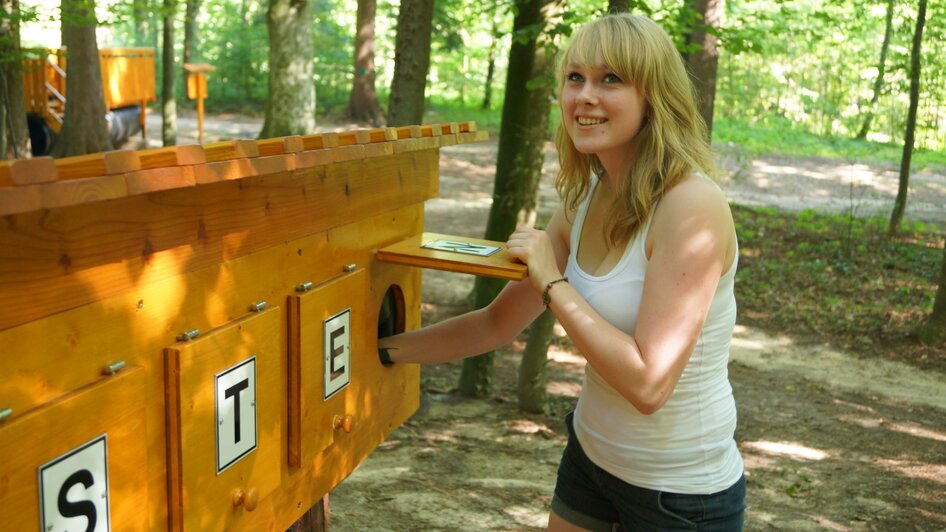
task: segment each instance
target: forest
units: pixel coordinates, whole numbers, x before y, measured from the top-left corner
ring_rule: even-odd
[[[725,160],[723,182],[737,185],[754,162],[776,160],[842,170],[860,165],[897,177],[882,214],[859,215],[853,180],[832,190],[847,211],[837,212],[732,203],[741,252],[737,282],[741,324],[806,347],[821,346],[850,354],[853,360],[894,362],[942,378],[946,371],[946,203],[921,220],[909,215],[921,173],[937,195],[946,188],[946,2],[922,0],[399,0],[63,0],[59,2],[0,0],[0,148],[6,160],[30,156],[30,140],[22,91],[16,90],[24,58],[45,56],[47,48],[154,48],[157,95],[148,112],[161,117],[160,143],[178,144],[178,116],[194,114],[194,101],[187,98],[185,64],[210,64],[206,113],[260,118],[259,138],[310,133],[326,124],[371,127],[472,120],[494,138],[487,162],[488,211],[474,225],[483,238],[503,241],[519,221],[547,222],[539,192],[549,184],[542,167],[560,117],[552,76],[556,51],[578,25],[610,11],[628,11],[650,16],[670,33],[691,74],[715,152]],[[565,353],[575,348],[556,328],[554,316],[546,312],[510,350],[513,362],[492,352],[425,373],[423,388],[432,401],[494,401],[544,428],[566,413],[575,398],[554,393],[553,381],[569,382]],[[759,494],[749,528],[762,529],[768,523],[795,530],[799,522],[837,529],[938,529],[946,525],[940,479],[922,484],[923,499],[859,518],[866,506],[854,502],[829,510],[831,482],[811,479],[826,472],[784,465],[769,473],[760,465],[755,486],[781,514],[766,517]],[[944,441],[943,412],[848,397],[794,374],[790,381],[772,380],[781,400],[813,401],[812,412],[859,401],[918,426],[926,414],[935,446]],[[448,295],[438,294],[424,308],[424,322],[436,321],[490,302],[502,285],[479,277]],[[52,145],[53,157],[117,149],[77,110]],[[781,430],[758,409],[767,396],[755,367],[742,366],[734,372],[747,381],[745,395],[761,402],[748,408],[746,438],[762,429]],[[358,506],[376,501],[398,518],[383,489],[371,484],[362,495],[342,489],[341,528],[359,529]],[[447,431],[445,418],[434,413],[428,422],[421,417],[387,447],[393,457],[412,445],[432,445],[431,426]],[[909,458],[924,467],[924,483],[946,468],[922,443]],[[100,115],[101,81],[69,90]],[[864,484],[857,495],[912,485],[839,477],[838,485]],[[811,416],[800,431],[827,431],[834,446],[853,436],[818,425]],[[531,529],[531,522],[511,520],[495,529]],[[70,68],[98,71],[74,54]],[[541,437],[560,443],[560,426]],[[824,514],[822,522],[805,513],[807,505]],[[886,460],[878,449],[873,464]],[[485,505],[481,511],[507,512]],[[471,443],[458,444],[461,455]]]

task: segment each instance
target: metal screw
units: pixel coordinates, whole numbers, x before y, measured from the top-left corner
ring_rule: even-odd
[[[118,361],[108,364],[103,371],[103,374],[110,376],[115,374],[119,371],[124,367],[126,363],[122,360],[118,360]]]
[[[250,308],[250,311],[255,312],[261,312],[267,308],[268,304],[266,301],[260,301],[252,304]]]
[[[7,418],[11,416],[13,412],[12,408],[7,408],[0,410],[0,422],[4,421]]]
[[[309,281],[306,281],[296,286],[295,290],[298,292],[303,293],[308,291],[312,289],[313,285],[313,283]]]
[[[354,271],[357,267],[358,266],[354,263],[349,263],[351,264],[348,264],[343,267],[343,271],[347,273],[350,272]]]
[[[184,332],[178,335],[177,338],[178,341],[188,341],[193,339],[200,335],[200,329],[193,329]]]

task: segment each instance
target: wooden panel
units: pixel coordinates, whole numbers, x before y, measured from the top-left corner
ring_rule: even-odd
[[[526,265],[509,257],[504,243],[464,237],[458,237],[434,233],[423,233],[377,251],[378,261],[422,267],[431,269],[471,274],[510,280],[521,280],[527,276],[528,269]],[[482,246],[495,246],[501,249],[489,256],[480,256],[454,252],[429,249],[422,246],[436,240],[450,240]]]
[[[100,523],[110,522],[112,530],[148,530],[147,510],[150,499],[147,478],[149,456],[144,421],[144,371],[139,367],[126,367],[114,376],[102,377],[92,383],[41,407],[24,412],[0,425],[0,456],[5,457],[0,485],[0,512],[5,530],[40,530],[40,477],[45,478],[42,490],[53,496],[64,486],[63,481],[58,482],[50,472],[53,461],[104,435],[105,441],[99,443],[106,456],[107,475],[94,471],[85,479],[87,492],[75,486],[69,492],[69,500],[83,505],[84,511],[89,512],[89,499],[95,494],[97,506],[102,505],[100,497],[107,477],[107,499],[108,515],[93,508],[92,512]],[[80,530],[89,521],[86,517],[71,520],[71,525]],[[67,461],[59,460],[59,467],[71,467]],[[41,466],[46,466],[47,476],[41,474]],[[47,508],[47,517],[56,510]]]
[[[0,295],[6,304],[0,307],[0,330],[41,317],[114,295],[145,282],[153,282],[251,253],[257,250],[358,220],[369,214],[387,212],[436,196],[438,165],[436,152],[419,152],[382,159],[370,159],[297,171],[290,176],[255,177],[114,200],[107,210],[93,203],[50,213],[39,211],[16,216],[16,231],[0,231]],[[15,189],[0,189],[0,202],[4,201],[4,194]]]
[[[350,382],[359,378],[358,372],[366,370],[350,362],[358,359],[365,360],[373,329],[373,319],[367,313],[368,282],[365,270],[359,269],[317,285],[308,292],[290,296],[289,367],[289,463],[296,467],[311,462],[316,455],[334,442],[334,434],[341,429],[332,425],[335,418],[344,419],[347,415],[353,429],[361,424],[363,412],[346,412],[346,404],[349,388],[336,392],[325,383],[326,362],[331,360],[330,364],[343,357],[336,369],[348,371],[336,379]],[[326,352],[326,325],[332,318],[343,314],[350,325],[346,331],[334,329],[328,331],[338,335],[338,346],[344,353]],[[333,337],[327,344],[335,346]]]
[[[226,528],[242,529],[241,519],[279,486],[282,449],[281,408],[285,385],[280,373],[281,344],[279,330],[282,323],[278,309],[271,308],[210,331],[191,341],[179,343],[166,349],[169,501],[170,522],[172,530],[222,530]],[[256,501],[235,507],[234,496],[239,489],[251,495]],[[233,372],[246,370],[248,376],[232,385],[224,380]]]

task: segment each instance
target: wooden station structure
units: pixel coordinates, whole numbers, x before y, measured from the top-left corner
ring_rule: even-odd
[[[139,115],[142,137],[146,138],[146,112],[148,103],[155,101],[155,57],[153,48],[116,48],[99,50],[99,62],[101,70],[104,102],[107,111],[136,105],[141,110]],[[57,134],[61,131],[65,113],[67,62],[65,50],[46,50],[45,56],[25,59],[23,63],[25,100],[27,113],[39,116],[50,130]]]
[[[473,123],[451,123],[105,153],[61,159],[37,158],[0,164],[0,381],[0,521],[7,530],[285,530],[317,503],[419,407],[419,367],[414,365],[381,366],[377,356],[377,336],[420,326],[420,266],[517,279],[525,277],[526,267],[510,260],[501,244],[424,233],[424,202],[438,194],[439,147],[485,140]]]

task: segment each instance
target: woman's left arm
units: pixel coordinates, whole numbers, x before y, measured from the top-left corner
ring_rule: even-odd
[[[699,336],[721,276],[733,259],[736,247],[731,212],[723,194],[715,184],[703,179],[691,179],[675,187],[664,196],[652,222],[648,239],[652,244],[634,336],[628,335],[605,320],[569,285],[559,282],[550,291],[552,309],[576,346],[600,375],[643,414],[655,413],[670,396],[684,369]]]

